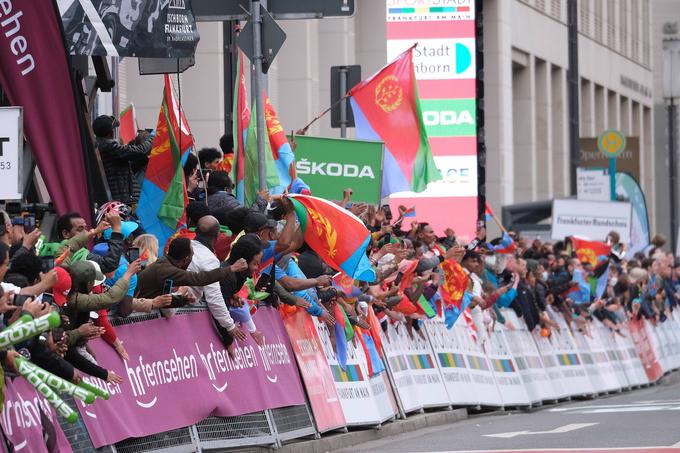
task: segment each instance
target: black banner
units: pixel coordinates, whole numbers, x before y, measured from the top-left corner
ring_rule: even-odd
[[[73,55],[89,55],[156,58],[181,58],[193,56],[199,37],[191,6],[191,0],[61,0],[59,5],[69,53]]]

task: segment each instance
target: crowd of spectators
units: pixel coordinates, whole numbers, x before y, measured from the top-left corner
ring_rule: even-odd
[[[596,264],[579,261],[569,238],[553,243],[529,240],[509,232],[491,241],[482,226],[473,241],[461,241],[450,228],[440,238],[428,223],[412,221],[406,226],[408,209],[402,205],[394,215],[388,208],[352,202],[349,188],[337,203],[362,220],[372,235],[368,254],[377,276],[376,282],[354,282],[349,290],[337,281],[338,274],[307,245],[290,199],[285,195],[271,196],[263,190],[252,206],[241,206],[232,193],[233,186],[219,149],[207,149],[186,159],[185,174],[191,200],[186,209],[188,225],[161,250],[155,237],[142,232],[129,204],[110,201],[95,213],[96,225],[88,225],[89,214],[67,213],[58,218],[54,232],[40,230],[25,215],[0,212],[0,312],[3,324],[8,326],[24,313],[37,317],[54,310],[61,314],[63,325],[0,354],[0,360],[11,370],[19,350],[42,368],[76,384],[84,373],[115,384],[123,379],[96,359],[87,342],[100,336],[126,361],[125,338],[119,338],[109,320],[158,311],[167,318],[183,307],[205,307],[213,320],[214,328],[230,353],[248,336],[261,345],[263,336],[252,316],[259,304],[281,307],[283,311],[304,310],[332,328],[337,321],[337,305],[343,309],[350,324],[369,330],[372,313],[385,329],[388,323],[404,323],[410,335],[421,335],[422,321],[435,312],[443,316],[452,310],[439,288],[446,283],[445,263],[455,262],[464,273],[464,294],[455,309],[466,314],[466,321],[482,345],[492,333],[495,322],[517,329],[504,317],[501,308],[512,308],[527,329],[548,337],[558,325],[556,316],[563,316],[568,326],[589,335],[590,320],[595,317],[621,336],[625,320],[642,317],[659,324],[672,315],[680,296],[680,262],[664,248],[663,238],[657,236],[646,250],[630,255],[614,230],[603,241],[611,252]],[[133,165],[149,144],[148,136],[130,150],[102,136],[102,144],[112,152],[124,151],[128,163],[117,167],[128,183],[118,186],[125,201],[134,203],[138,190]],[[94,132],[108,137],[114,122],[102,120]]]

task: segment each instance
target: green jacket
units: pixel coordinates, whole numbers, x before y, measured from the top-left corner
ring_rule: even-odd
[[[86,294],[80,293],[70,294],[67,300],[67,308],[70,313],[97,311],[103,309],[107,309],[111,307],[122,300],[127,293],[129,286],[129,281],[121,278],[107,291],[100,294]]]

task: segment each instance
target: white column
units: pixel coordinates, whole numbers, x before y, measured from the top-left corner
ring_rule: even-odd
[[[535,65],[536,77],[536,142],[537,186],[537,195],[538,199],[547,199],[552,197],[553,191],[553,151],[551,111],[552,107],[551,76],[550,65],[542,60],[537,60]]]
[[[535,98],[536,94],[535,79],[535,59],[533,55],[528,55],[528,67],[518,67],[513,70],[513,119],[514,135],[513,139],[515,155],[514,166],[514,186],[515,202],[535,201],[537,192],[536,163],[536,119]]]
[[[512,37],[510,21],[511,2],[504,0],[492,0],[484,2],[485,55],[485,132],[487,157],[486,162],[486,196],[490,204],[496,207],[513,202],[514,173],[513,136],[512,62],[511,53],[511,45]]]
[[[552,65],[551,68],[551,75],[552,109],[551,113],[552,133],[553,166],[554,170],[553,192],[555,197],[566,196],[569,194],[569,154],[568,131],[569,123],[568,119],[567,82],[566,70],[560,67]]]

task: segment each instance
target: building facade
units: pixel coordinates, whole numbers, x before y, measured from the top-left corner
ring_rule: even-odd
[[[486,195],[493,207],[528,201],[543,200],[569,195],[569,165],[567,73],[568,59],[567,0],[483,0],[486,163]],[[659,169],[655,156],[653,126],[654,76],[652,69],[652,0],[578,0],[580,97],[580,137],[595,138],[605,129],[618,129],[636,145],[632,159],[637,159],[639,182],[646,195],[652,231],[656,227],[655,174]],[[268,92],[286,130],[299,129],[330,105],[330,66],[359,63],[364,77],[374,73],[386,63],[386,8],[383,0],[357,0],[356,13],[353,18],[313,20],[280,21],[288,37],[268,74]],[[218,23],[200,23],[201,36],[195,66],[182,75],[182,102],[199,147],[216,146],[225,122],[224,94],[223,65],[222,25]],[[136,59],[128,59],[119,64],[119,101],[121,108],[134,101],[141,127],[152,127],[156,122],[161,96],[162,79],[158,76],[138,76]],[[310,134],[338,137],[339,129],[331,129],[328,115],[310,128]],[[454,5],[462,0],[449,0]]]

